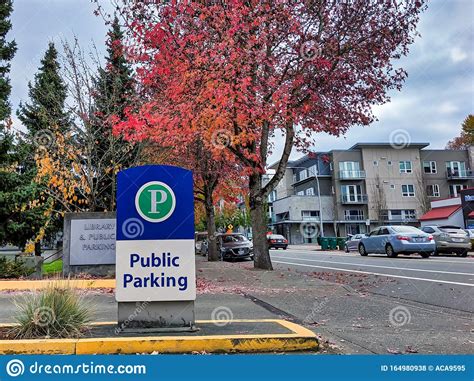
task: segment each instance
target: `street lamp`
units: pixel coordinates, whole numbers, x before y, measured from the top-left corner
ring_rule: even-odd
[[[323,224],[323,215],[321,198],[320,187],[319,181],[317,173],[314,173],[311,168],[303,167],[288,167],[291,169],[304,169],[308,171],[316,180],[317,190],[319,203],[320,221],[320,231],[321,237],[324,237]]]

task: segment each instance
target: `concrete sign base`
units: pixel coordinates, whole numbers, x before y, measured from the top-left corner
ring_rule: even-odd
[[[122,302],[118,303],[118,328],[123,331],[128,332],[181,332],[186,331],[193,332],[197,330],[195,324],[194,301],[179,301],[149,302],[146,301],[142,302]]]

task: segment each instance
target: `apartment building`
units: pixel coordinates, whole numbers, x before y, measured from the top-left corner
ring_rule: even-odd
[[[293,244],[313,241],[319,233],[321,225],[325,236],[342,236],[366,232],[377,225],[403,223],[418,226],[420,216],[429,209],[431,200],[459,196],[459,191],[474,186],[474,176],[473,149],[463,150],[428,150],[429,143],[413,143],[400,147],[385,143],[359,143],[346,150],[335,150],[307,155],[298,160],[289,162],[284,177],[269,197],[270,220],[269,225],[272,230],[285,236]],[[306,234],[305,231],[312,224],[316,234]],[[276,168],[277,162],[269,168]]]

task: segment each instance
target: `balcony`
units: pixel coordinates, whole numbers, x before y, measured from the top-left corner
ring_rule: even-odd
[[[344,204],[367,204],[368,202],[368,196],[365,194],[353,194],[349,195],[341,195],[341,203]]]
[[[474,179],[474,171],[472,170],[456,170],[448,169],[446,173],[448,181],[449,180],[463,180]]]
[[[383,215],[382,220],[384,223],[395,223],[400,224],[409,223],[413,223],[418,222],[418,219],[415,217],[405,217],[393,216],[389,218],[388,216],[384,216]]]
[[[366,175],[365,171],[361,170],[342,170],[340,171],[339,172],[339,179],[342,180],[352,180],[365,179]]]
[[[365,216],[363,215],[344,215],[344,220],[347,221],[363,221],[365,220]]]

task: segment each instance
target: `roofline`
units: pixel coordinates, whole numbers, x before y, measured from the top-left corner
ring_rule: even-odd
[[[445,206],[442,206],[431,209],[429,212],[425,213],[426,214],[433,210],[437,209],[446,208],[457,206],[457,208],[452,211],[447,217],[442,218],[438,217],[434,218],[423,218],[423,216],[422,215],[419,219],[419,221],[426,221],[443,219],[448,218],[450,217],[460,209],[462,208],[462,205],[449,205]]]
[[[350,150],[359,149],[365,147],[375,147],[379,146],[386,147],[390,147],[395,149],[414,148],[424,148],[430,145],[430,143],[422,142],[414,143],[408,142],[410,143],[403,143],[403,142],[399,144],[395,143],[383,142],[365,142],[360,143],[357,143],[348,149]]]

